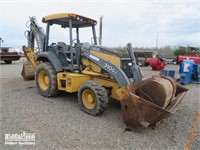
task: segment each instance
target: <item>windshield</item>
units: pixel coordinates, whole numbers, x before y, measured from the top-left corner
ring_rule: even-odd
[[[50,27],[51,29],[49,33],[49,45],[52,45],[50,44],[60,42],[64,42],[68,45],[70,45],[70,35],[69,28],[61,28],[60,25],[58,25],[54,24],[54,25]],[[82,43],[87,43],[85,42],[92,44],[94,43],[92,39],[93,39],[92,27],[91,29],[91,27],[87,27],[85,28],[79,28],[79,42]],[[72,37],[73,43],[77,43],[77,37],[76,28],[73,28],[72,31]]]

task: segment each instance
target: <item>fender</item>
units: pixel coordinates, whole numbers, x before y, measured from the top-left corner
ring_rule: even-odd
[[[48,52],[43,52],[36,57],[37,62],[38,61],[42,61],[47,60],[52,64],[56,71],[57,72],[59,72],[63,70],[63,66],[60,60],[57,55],[56,56],[53,52],[47,51]]]

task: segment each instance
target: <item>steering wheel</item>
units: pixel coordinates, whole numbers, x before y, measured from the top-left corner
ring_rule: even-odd
[[[76,38],[72,40],[72,47],[76,47],[75,46],[78,42],[77,38]],[[75,41],[76,41],[76,42],[75,43]]]

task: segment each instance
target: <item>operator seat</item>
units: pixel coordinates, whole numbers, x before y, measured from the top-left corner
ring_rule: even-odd
[[[57,45],[61,47],[64,52],[69,52],[70,48],[70,46],[63,42],[57,42]]]

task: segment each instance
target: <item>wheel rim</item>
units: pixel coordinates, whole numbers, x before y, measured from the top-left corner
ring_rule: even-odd
[[[93,109],[94,108],[96,104],[96,100],[94,95],[92,91],[87,89],[83,91],[82,95],[82,99],[84,106],[88,109]]]
[[[38,81],[40,82],[38,82],[41,89],[43,90],[47,90],[49,86],[49,78],[46,72],[45,71],[41,71],[38,76]]]
[[[139,66],[142,66],[142,62],[140,60],[138,63]]]

